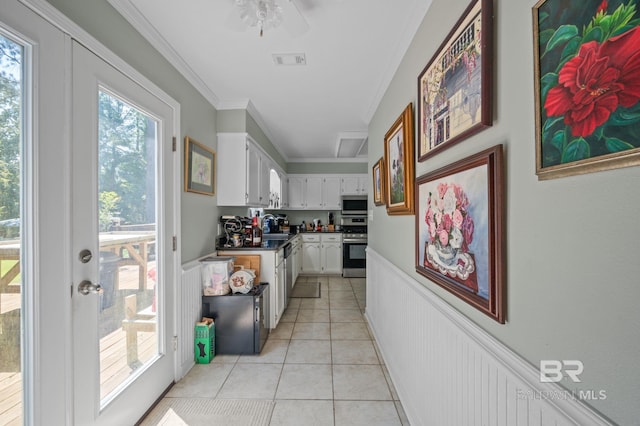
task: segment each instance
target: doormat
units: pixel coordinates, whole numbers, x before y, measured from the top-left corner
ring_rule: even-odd
[[[220,400],[205,398],[168,398],[164,397],[158,404],[140,424],[145,426],[156,425],[167,426],[171,425],[206,426],[214,425],[237,426],[268,426],[274,405],[274,401],[252,400]]]
[[[304,282],[302,283],[297,283],[293,289],[291,297],[298,298],[320,298],[320,282]]]

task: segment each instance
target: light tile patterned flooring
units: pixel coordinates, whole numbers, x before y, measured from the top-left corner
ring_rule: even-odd
[[[298,282],[317,281],[321,283],[321,298],[293,298],[277,328],[272,331],[260,355],[217,355],[210,365],[197,365],[167,393],[163,403],[171,402],[171,398],[204,398],[245,401],[247,408],[258,400],[273,402],[269,425],[333,425],[338,426],[347,425],[388,426],[409,424],[403,411],[385,366],[370,333],[363,314],[365,306],[366,282],[365,278],[317,277],[300,277]],[[173,423],[184,425],[183,420]],[[211,424],[204,419],[201,424]],[[197,426],[193,421],[189,426]]]

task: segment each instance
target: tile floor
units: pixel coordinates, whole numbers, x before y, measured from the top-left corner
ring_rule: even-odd
[[[405,416],[385,366],[373,340],[363,315],[365,304],[366,280],[362,278],[320,277],[299,277],[303,281],[319,281],[321,285],[321,298],[293,298],[277,328],[271,332],[261,354],[241,356],[217,355],[210,365],[197,365],[179,382],[174,385],[162,402],[169,403],[172,398],[207,398],[217,400],[232,400],[236,403],[255,404],[259,401],[271,401],[267,415],[269,425],[347,425],[388,426],[409,424]],[[181,421],[174,424],[195,426],[195,422],[187,423]],[[231,423],[239,424],[236,417]],[[160,422],[155,424],[169,424],[172,422]]]

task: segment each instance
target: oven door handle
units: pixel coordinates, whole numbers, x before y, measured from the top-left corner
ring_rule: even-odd
[[[367,240],[366,239],[350,238],[344,238],[343,241],[343,243],[362,243],[366,244],[367,242]]]

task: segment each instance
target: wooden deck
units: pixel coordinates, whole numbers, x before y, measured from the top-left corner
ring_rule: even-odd
[[[130,376],[133,371],[127,362],[126,334],[121,326],[108,333],[100,340],[101,390],[101,397],[108,395]],[[11,425],[22,426],[22,376],[21,372],[0,371],[0,426]],[[145,362],[153,358],[156,352],[157,344],[156,332],[138,332],[138,355],[141,362]],[[119,290],[139,291],[139,271],[137,266],[128,265],[119,268]],[[19,309],[20,305],[20,294],[3,294],[0,300],[0,312],[4,314]],[[148,266],[152,267],[154,263],[150,262]],[[124,317],[116,320],[120,322]]]

